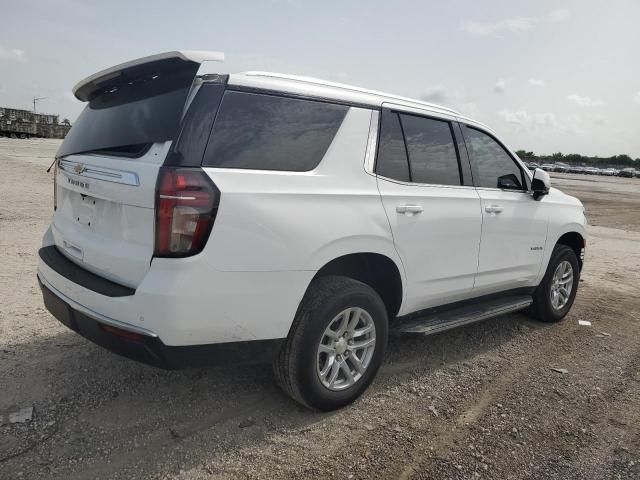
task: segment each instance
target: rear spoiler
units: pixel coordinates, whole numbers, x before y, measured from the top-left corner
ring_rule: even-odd
[[[176,71],[187,69],[197,70],[198,65],[206,61],[224,61],[224,53],[220,52],[200,51],[171,51],[141,58],[127,62],[105,69],[82,80],[73,89],[73,93],[77,99],[84,102],[89,101],[99,92],[103,91],[107,88],[128,82],[140,77],[156,73]]]

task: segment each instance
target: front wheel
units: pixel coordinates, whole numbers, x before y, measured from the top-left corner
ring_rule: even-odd
[[[309,407],[327,411],[339,408],[352,402],[363,393],[373,379],[382,361],[388,338],[388,324],[386,308],[378,294],[368,285],[347,277],[337,276],[324,276],[312,282],[299,307],[286,343],[274,362],[274,371],[279,384],[292,398]]]
[[[577,291],[580,275],[580,270],[578,260],[574,251],[566,245],[558,244],[553,251],[544,277],[534,293],[533,302],[528,311],[529,315],[536,319],[547,322],[557,322],[566,316],[573,304]]]

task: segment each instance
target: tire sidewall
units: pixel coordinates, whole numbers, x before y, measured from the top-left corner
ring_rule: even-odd
[[[580,279],[580,269],[577,257],[571,248],[563,246],[553,253],[546,275],[542,291],[545,310],[549,318],[553,321],[558,321],[565,317],[570,310],[574,302],[577,292]],[[551,302],[551,288],[553,280],[553,276],[558,265],[565,260],[569,262],[572,266],[574,279],[569,299],[566,304],[562,309],[555,309]]]
[[[312,309],[309,315],[305,320],[305,331],[299,346],[299,355],[298,384],[302,395],[306,402],[316,408],[323,410],[332,410],[350,403],[366,389],[375,376],[381,364],[386,348],[388,333],[388,322],[385,306],[377,294],[369,287],[363,284],[355,284],[353,288],[349,288],[347,292],[326,300],[320,305]],[[317,349],[321,339],[328,325],[341,311],[354,307],[359,307],[366,311],[371,317],[374,323],[376,331],[376,344],[371,361],[364,374],[353,386],[341,391],[333,391],[326,388],[321,382],[317,372]]]

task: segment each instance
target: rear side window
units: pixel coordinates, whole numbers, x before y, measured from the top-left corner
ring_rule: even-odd
[[[472,161],[474,180],[479,187],[508,189],[513,190],[523,190],[523,175],[521,170],[514,160],[496,140],[482,131],[469,127],[463,127],[466,142]]]
[[[383,110],[381,115],[380,140],[376,166],[376,173],[380,175],[388,178],[407,182],[411,181],[407,156],[405,145],[398,115],[388,110]]]
[[[402,114],[401,118],[410,164],[412,181],[418,183],[445,185],[461,185],[460,173],[454,141],[449,122],[434,119]]]
[[[203,166],[230,168],[290,171],[308,171],[313,169],[320,163],[338,130],[349,107],[316,101],[235,91],[227,91],[224,95],[205,154]]]

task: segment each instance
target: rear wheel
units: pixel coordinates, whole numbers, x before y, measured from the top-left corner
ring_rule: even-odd
[[[544,278],[535,291],[533,296],[534,300],[528,311],[529,315],[536,319],[547,322],[556,322],[565,317],[571,308],[575,299],[580,275],[579,263],[574,251],[566,245],[558,244],[553,251]]]
[[[274,371],[279,384],[292,398],[309,407],[327,411],[339,408],[350,403],[363,393],[373,379],[381,363],[386,347],[388,332],[388,322],[385,306],[377,293],[364,283],[343,276],[325,276],[313,281],[300,305],[286,343],[274,363]]]

